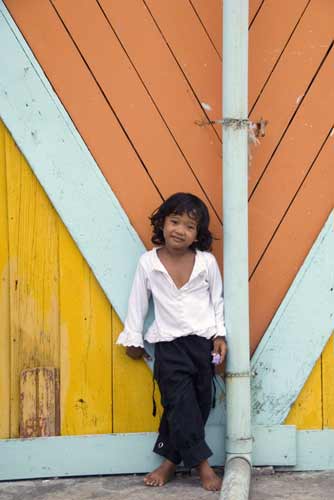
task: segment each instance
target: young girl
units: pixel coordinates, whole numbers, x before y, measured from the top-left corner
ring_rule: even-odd
[[[162,486],[173,476],[177,464],[183,461],[185,467],[197,467],[203,487],[208,490],[220,490],[221,480],[208,464],[208,457],[213,454],[205,441],[204,428],[212,404],[212,381],[214,370],[213,362],[223,363],[226,353],[225,330],[223,312],[222,281],[217,263],[213,255],[207,251],[211,250],[212,236],[209,230],[209,214],[206,206],[199,198],[191,194],[177,193],[166,200],[150,218],[153,229],[152,242],[157,246],[140,257],[129,301],[128,312],[123,331],[116,342],[126,346],[126,352],[133,360],[148,356],[144,349],[143,336],[143,326],[151,294],[154,302],[155,320],[145,335],[145,341],[155,344],[154,376],[158,383],[164,410],[160,424],[158,437],[153,451],[165,459],[159,467],[145,477],[144,481],[147,486]]]

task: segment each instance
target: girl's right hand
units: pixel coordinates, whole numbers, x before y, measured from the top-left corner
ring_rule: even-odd
[[[144,358],[148,360],[152,360],[151,359],[150,355],[146,352],[144,348],[140,347],[131,346],[127,346],[126,349],[126,354],[131,358],[135,360],[140,360],[138,359]]]

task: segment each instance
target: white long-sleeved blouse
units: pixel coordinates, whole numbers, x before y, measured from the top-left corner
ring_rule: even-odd
[[[150,296],[152,295],[154,305],[155,319],[145,335],[145,340],[151,343],[163,341],[170,341],[176,338],[193,334],[208,338],[215,336],[225,336],[223,292],[221,275],[215,257],[209,252],[196,250],[195,263],[190,277],[187,283],[180,288],[177,287],[159,258],[156,247],[141,256],[136,270],[128,305],[128,311],[123,330],[118,338],[117,343],[126,346],[143,346],[143,326],[148,309]]]

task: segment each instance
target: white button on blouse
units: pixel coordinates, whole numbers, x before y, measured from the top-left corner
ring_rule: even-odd
[[[197,250],[193,269],[188,282],[178,289],[158,256],[156,247],[141,256],[136,271],[129,300],[128,311],[123,330],[118,338],[117,343],[126,346],[143,346],[143,326],[148,309],[150,296],[152,295],[154,305],[155,319],[144,336],[146,341],[153,343],[172,340],[179,337],[193,334],[208,338],[215,336],[225,336],[223,292],[221,275],[215,257],[210,253]]]

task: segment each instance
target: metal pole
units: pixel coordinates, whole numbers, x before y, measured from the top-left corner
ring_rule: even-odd
[[[249,331],[248,268],[248,0],[224,0],[223,49],[223,209],[224,231],[224,286],[225,316],[228,340],[228,353],[226,369],[226,455],[225,476],[221,499],[248,498],[252,444],[250,410],[250,364]],[[235,485],[244,483],[243,492],[231,497],[231,485]]]

